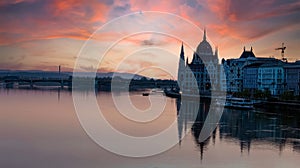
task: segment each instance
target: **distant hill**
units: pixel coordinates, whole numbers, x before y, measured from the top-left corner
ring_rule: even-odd
[[[61,74],[60,74],[56,71],[50,71],[32,70],[0,70],[0,77],[8,76],[25,77],[45,78],[49,78],[62,77],[68,78],[70,76],[72,76],[73,72],[61,72]],[[96,75],[98,78],[111,77],[115,76],[125,79],[135,79],[137,80],[142,78],[146,76],[144,76],[136,74],[126,73],[113,72],[101,73],[98,72]],[[93,73],[89,72],[80,72],[79,71],[80,75],[87,76],[92,76]],[[145,78],[149,79],[148,77]]]
[[[140,79],[146,77],[144,78],[150,79],[150,78],[140,75],[136,74],[126,73],[113,72],[110,72],[106,73],[97,73],[97,77],[101,78],[104,77],[110,77],[115,76],[120,77],[124,79]]]

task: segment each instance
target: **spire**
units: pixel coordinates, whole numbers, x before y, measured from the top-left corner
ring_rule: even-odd
[[[206,28],[204,28],[204,30],[203,41],[206,41]]]
[[[189,61],[188,60],[188,56],[186,60],[186,64],[187,66]]]
[[[244,47],[244,52],[246,49],[244,45]]]
[[[253,50],[252,45],[251,47],[251,53]]]
[[[183,41],[182,43],[180,57],[180,59],[184,60],[184,52]]]
[[[215,52],[215,56],[218,56],[218,47],[216,45]]]

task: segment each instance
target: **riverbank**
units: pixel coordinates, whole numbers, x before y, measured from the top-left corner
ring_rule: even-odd
[[[267,108],[286,109],[284,110],[288,109],[299,110],[300,112],[300,101],[296,101],[292,100],[288,101],[284,100],[280,100],[268,99],[264,100],[258,99],[250,99],[255,102],[255,107],[262,108]],[[194,96],[183,95],[179,94],[181,93],[169,91],[165,91],[165,95],[168,97],[173,98],[190,98]],[[206,99],[210,99],[212,98],[208,95],[200,95],[200,98]]]

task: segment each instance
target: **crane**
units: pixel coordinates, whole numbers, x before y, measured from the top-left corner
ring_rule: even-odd
[[[284,43],[282,43],[282,47],[276,48],[274,49],[277,50],[281,50],[282,61],[283,61],[287,62],[287,58],[284,57],[284,52],[286,48],[284,45]]]

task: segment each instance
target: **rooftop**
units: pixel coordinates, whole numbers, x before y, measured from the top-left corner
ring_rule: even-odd
[[[250,51],[246,51],[245,47],[244,46],[244,50],[240,57],[240,59],[243,58],[255,58],[255,55],[254,55],[252,47],[251,46],[251,50]]]

